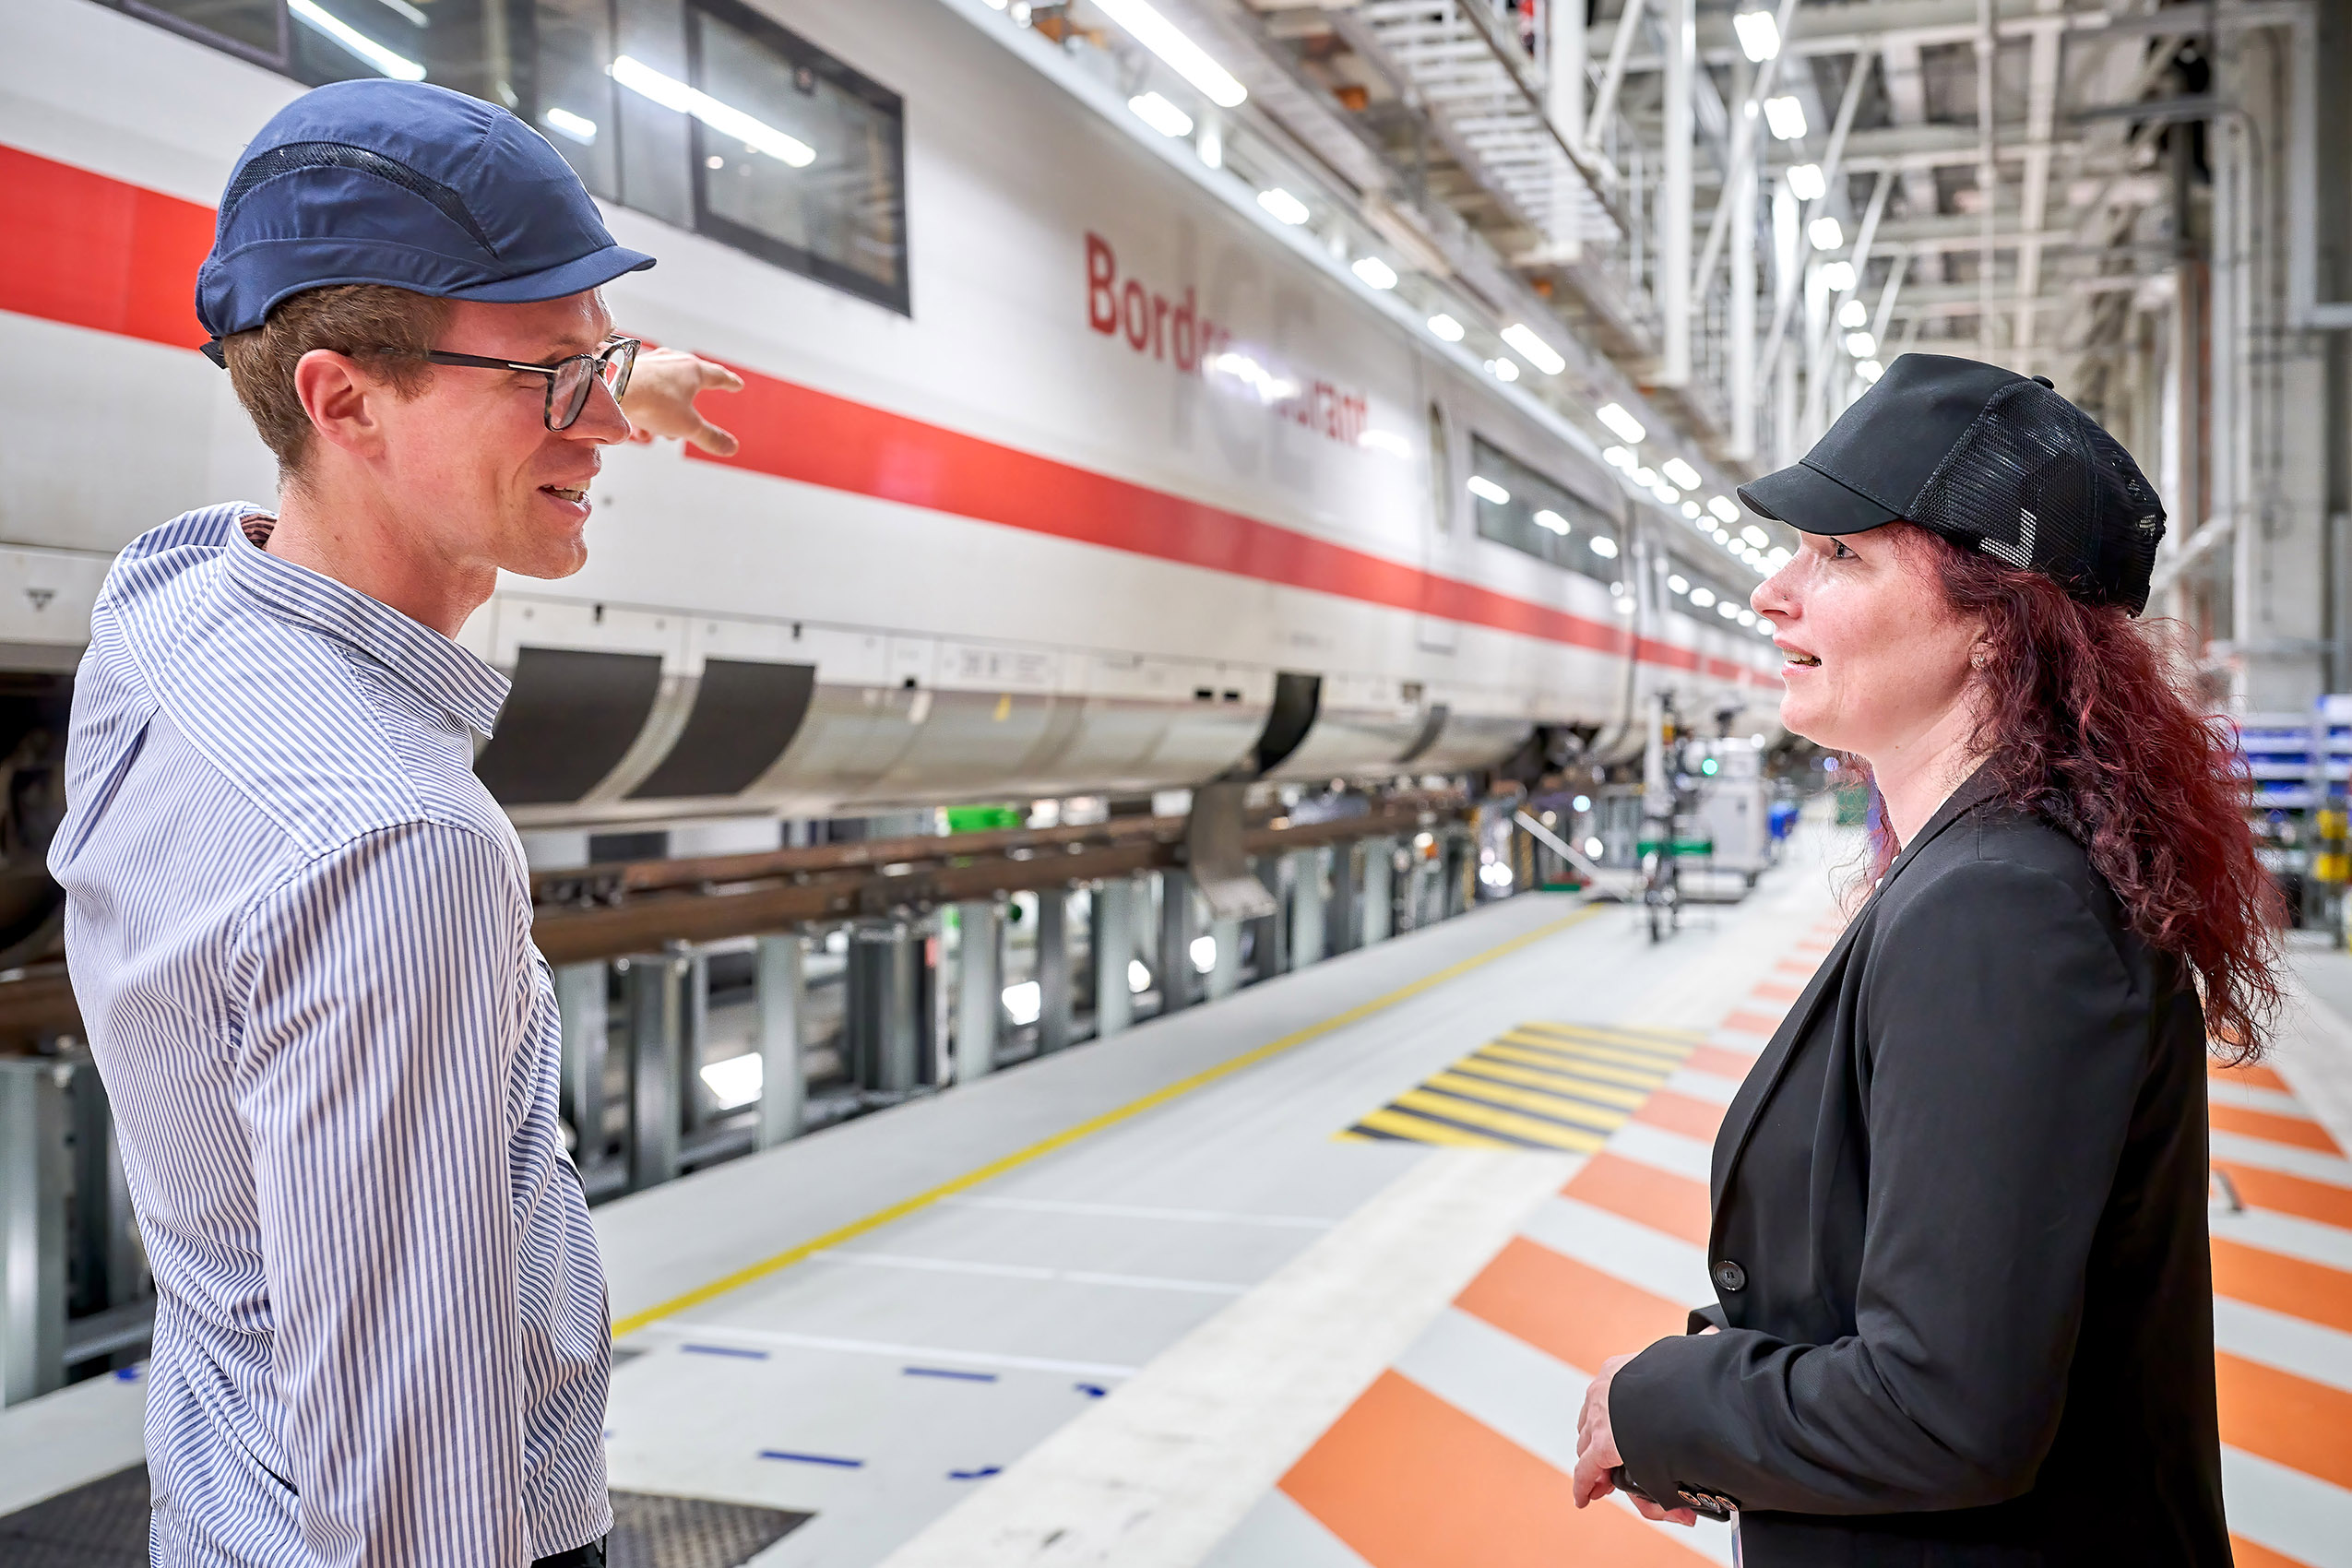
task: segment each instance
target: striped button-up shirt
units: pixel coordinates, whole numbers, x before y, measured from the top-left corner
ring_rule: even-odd
[[[472,734],[490,730],[506,693],[500,675],[442,636],[350,588],[256,549],[239,526],[257,507],[227,505],[190,513],[137,540],[109,574],[76,687],[67,766],[68,813],[50,858],[67,896],[66,941],[76,992],[111,1101],[158,1296],[147,1422],[156,1562],[168,1564],[517,1565],[596,1538],[611,1525],[601,1441],[610,1330],[600,1255],[557,1120],[559,1019],[546,967],[534,949],[526,868],[512,828],[471,772]]]

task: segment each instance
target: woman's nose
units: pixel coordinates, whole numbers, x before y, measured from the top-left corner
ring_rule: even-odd
[[[1769,576],[1752,592],[1749,605],[1758,615],[1775,618],[1784,618],[1794,611],[1793,600],[1784,581],[1790,568],[1784,566],[1781,570]]]

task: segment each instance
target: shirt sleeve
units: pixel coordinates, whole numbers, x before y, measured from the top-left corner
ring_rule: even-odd
[[[2147,1009],[2107,932],[2070,885],[2036,869],[1986,861],[1965,865],[1900,914],[1880,944],[1864,986],[1871,1165],[1854,1335],[1825,1345],[1791,1344],[1743,1328],[1657,1343],[1621,1369],[1610,1390],[1610,1420],[1631,1476],[1657,1496],[1687,1488],[1728,1495],[1745,1508],[1829,1515],[1957,1509],[1990,1504],[2026,1492],[2057,1431],[2082,1314],[2088,1256],[2115,1178],[2147,1058]]]
[[[252,987],[242,1047],[246,1075],[240,1104],[251,1141],[286,1455],[303,1535],[321,1564],[519,1565],[530,1560],[521,1503],[525,1435],[518,1372],[517,1232],[509,1149],[519,1109],[512,1087],[530,971],[529,899],[502,848],[461,827],[411,823],[369,834],[307,864],[252,915],[244,938]]]

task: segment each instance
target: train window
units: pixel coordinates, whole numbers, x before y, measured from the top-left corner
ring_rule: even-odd
[[[1675,555],[1660,552],[1652,559],[1652,571],[1657,586],[1655,600],[1680,613],[1709,624],[1736,620],[1738,610],[1747,607],[1748,590],[1732,587]],[[1732,615],[1725,616],[1721,607],[1727,603],[1733,607]]]
[[[688,52],[695,89],[724,108],[720,113],[697,113],[693,130],[695,228],[777,264],[904,313],[909,310],[903,177],[903,101],[899,98],[772,21],[730,0],[694,0],[688,10]]]
[[[515,0],[117,0],[123,9],[314,85],[379,77],[428,81],[494,101],[515,103]]]
[[[125,10],[266,64],[279,65],[287,53],[286,27],[289,19],[281,0],[125,0]]]
[[[536,0],[532,12],[534,72],[529,95],[535,124],[597,196],[623,200],[619,172],[620,131],[610,65],[620,53],[611,0]]]
[[[1472,474],[1467,482],[1480,536],[1603,582],[1621,581],[1619,533],[1615,519],[1606,511],[1583,499],[1481,438],[1473,437]]]

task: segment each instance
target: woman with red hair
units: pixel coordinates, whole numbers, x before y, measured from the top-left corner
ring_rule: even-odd
[[[1620,1488],[1652,1519],[1737,1515],[1745,1567],[2226,1564],[2206,1222],[2208,1034],[2236,1061],[2259,1052],[2276,1004],[2271,885],[2256,860],[2231,749],[2139,624],[2164,513],[2127,453],[2047,383],[1972,361],[1906,354],[1799,464],[1741,489],[1751,508],[1797,528],[1803,549],[1752,597],[1785,653],[1787,728],[1867,763],[1880,805],[1871,891],[1732,1101],[1715,1147],[1709,1267],[1718,1301],[1693,1316],[1694,1333],[1605,1363],[1586,1399],[1574,1481],[1579,1505]]]

